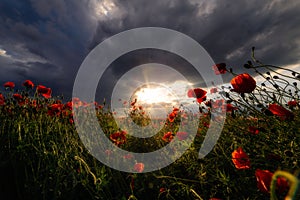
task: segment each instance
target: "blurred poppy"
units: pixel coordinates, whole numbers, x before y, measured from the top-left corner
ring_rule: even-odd
[[[221,63],[217,64],[213,66],[212,67],[216,75],[225,74],[227,70],[226,68],[226,64],[224,63]]]
[[[273,174],[273,173],[268,170],[264,170],[258,169],[255,172],[255,174],[257,182],[257,186],[259,190],[263,192],[268,193],[270,192],[270,186]],[[280,177],[277,179],[276,186],[276,190],[280,193],[282,193],[288,189],[288,184],[287,180],[282,177]]]
[[[286,119],[292,120],[294,118],[294,114],[290,111],[279,105],[274,103],[275,104],[270,104],[268,108],[269,111],[271,111],[271,113],[279,117],[283,120],[288,120]]]
[[[63,109],[63,106],[65,105],[58,103],[50,105],[48,109],[48,113],[50,116],[59,115]]]
[[[203,126],[207,128],[211,127],[210,126],[210,124],[206,122],[203,122]]]
[[[200,103],[206,100],[206,96],[207,92],[204,90],[200,88],[196,88],[194,89],[189,89],[187,95],[188,97],[192,98],[196,98],[198,103]]]
[[[237,169],[249,169],[250,167],[250,161],[248,156],[243,150],[240,146],[239,148],[232,152],[232,161]]]
[[[177,114],[177,113],[179,110],[179,108],[174,107],[173,110],[173,112]]]
[[[256,135],[259,134],[259,129],[257,127],[253,126],[249,126],[248,128],[249,132]]]
[[[21,94],[15,93],[14,95],[13,93],[13,98],[17,100],[18,101],[19,101],[23,100],[23,96]]]
[[[289,108],[291,109],[295,107],[299,106],[298,102],[295,100],[291,101],[289,101],[288,104]]]
[[[211,88],[210,91],[211,94],[218,92],[218,89],[216,88]]]
[[[51,94],[52,92],[51,88],[48,88],[42,85],[38,85],[37,88],[37,92],[43,96],[43,97],[49,99],[47,98],[51,98]]]
[[[231,112],[238,109],[239,108],[235,107],[231,104],[227,104],[222,106],[222,111],[225,112],[226,111],[227,112]]]
[[[184,140],[188,137],[188,133],[186,132],[177,132],[176,135],[180,141]]]
[[[0,105],[4,105],[5,104],[5,100],[4,96],[0,93]]]
[[[133,155],[131,154],[127,154],[123,156],[123,158],[129,160],[133,158]]]
[[[172,141],[172,140],[174,137],[172,133],[173,132],[167,132],[167,134],[166,132],[162,138],[163,141],[168,142]]]
[[[110,135],[110,139],[117,145],[119,146],[120,145],[125,143],[126,141],[126,132],[124,131],[119,131],[121,132],[116,132]]]
[[[270,192],[270,186],[273,174],[272,172],[271,174],[271,172],[267,170],[263,170],[257,169],[255,172],[255,174],[257,182],[257,186],[259,190],[263,192],[268,193]]]
[[[26,87],[27,88],[31,88],[31,90],[34,86],[33,82],[29,80],[26,80],[22,85]]]
[[[72,101],[68,101],[70,102],[65,103],[64,108],[68,110],[72,110]]]
[[[132,101],[130,105],[133,106],[136,104],[137,100],[138,99],[134,99],[134,101]]]
[[[4,87],[7,88],[13,89],[15,87],[15,83],[13,82],[6,82],[5,84],[4,82]]]
[[[84,103],[77,97],[72,98],[72,102],[71,100],[72,104],[72,108],[74,105],[75,108],[79,108],[79,107],[83,106]]]
[[[162,193],[167,191],[167,189],[163,187],[159,189],[159,193]]]
[[[144,164],[142,163],[136,163],[134,166],[134,171],[139,172],[140,173],[144,171]]]
[[[13,93],[13,98],[17,100],[18,104],[21,106],[25,104],[25,101],[22,95],[21,94],[15,93],[14,95]]]
[[[176,112],[171,112],[168,117],[169,122],[173,122],[175,119],[177,115]]]
[[[222,108],[227,105],[224,105],[225,101],[224,99],[218,99],[214,101],[212,101],[212,108],[216,109],[221,107],[222,105]]]
[[[212,102],[213,101],[209,100],[205,102],[205,105],[210,108],[212,107]]]
[[[237,92],[238,93],[251,93],[256,87],[256,82],[249,74],[245,73],[238,75],[231,80],[231,82],[230,82],[233,87],[233,91]]]

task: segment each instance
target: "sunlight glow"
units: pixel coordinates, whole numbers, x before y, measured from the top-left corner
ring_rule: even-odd
[[[148,87],[142,88],[139,90],[134,94],[135,98],[137,98],[138,102],[147,104],[162,103],[172,104],[175,100],[176,102],[176,97],[170,90],[166,88],[161,86],[155,86],[157,87],[150,86],[152,87]]]
[[[105,0],[103,1],[101,2],[103,3],[96,4],[95,7],[96,13],[98,16],[102,16],[103,15],[108,16],[111,11],[116,7],[114,3],[110,1]]]
[[[9,57],[11,56],[6,53],[8,52],[0,48],[0,56]]]

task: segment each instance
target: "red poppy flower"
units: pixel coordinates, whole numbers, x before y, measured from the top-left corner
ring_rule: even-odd
[[[31,88],[31,90],[34,86],[33,82],[29,80],[26,80],[22,85],[26,87],[27,88]]]
[[[288,119],[292,120],[294,118],[294,114],[290,111],[279,105],[274,103],[275,104],[270,104],[268,109],[275,115],[279,117],[283,120],[287,120]]]
[[[37,100],[33,100],[30,102],[30,106],[33,107],[37,107]]]
[[[64,108],[68,110],[72,110],[72,101],[68,101],[70,102],[65,103]]]
[[[218,89],[216,88],[211,88],[210,91],[211,94],[218,92]]]
[[[7,82],[5,83],[4,84],[5,89],[6,88],[11,88],[12,90],[15,86],[15,83],[13,82]]]
[[[127,154],[123,156],[123,158],[129,160],[133,158],[133,155],[131,154]]]
[[[21,94],[15,93],[14,95],[13,93],[13,98],[17,100],[18,101],[19,101],[23,100],[23,96]]]
[[[179,110],[179,108],[174,107],[173,110],[173,112],[177,114],[177,113]]]
[[[22,95],[17,93],[15,93],[14,95],[13,93],[13,98],[17,100],[18,104],[21,106],[25,104],[25,100],[24,100]]]
[[[0,105],[4,105],[5,104],[5,100],[4,96],[0,93]]]
[[[110,135],[110,139],[117,145],[119,146],[120,145],[125,143],[126,141],[126,132],[124,131],[119,131],[121,132],[116,132]]]
[[[289,108],[291,108],[291,109],[295,107],[299,106],[298,102],[295,100],[291,101],[289,101],[288,104]]]
[[[78,97],[74,97],[73,99],[72,97],[72,106],[76,107],[74,108],[78,108],[82,106],[83,106],[84,102],[81,101]]]
[[[216,75],[225,74],[227,70],[226,68],[226,64],[224,63],[220,63],[218,64],[217,64],[213,66],[212,67],[215,72]]]
[[[167,189],[165,188],[160,188],[159,191],[159,193],[162,193],[167,191]]]
[[[168,142],[172,141],[172,140],[174,137],[172,133],[173,132],[167,132],[167,134],[166,132],[162,138],[163,141]]]
[[[142,163],[137,163],[134,165],[134,169],[135,171],[140,173],[144,171],[144,164]]]
[[[200,88],[196,88],[194,89],[189,89],[187,95],[188,97],[193,98],[197,98],[197,102],[200,103],[206,100],[206,94],[208,93],[204,90]]]
[[[38,85],[37,88],[37,92],[43,96],[45,98],[51,98],[51,94],[52,92],[51,88],[48,88],[42,85]]]
[[[256,82],[249,74],[245,73],[238,75],[231,80],[231,82],[230,82],[233,87],[233,91],[237,92],[238,93],[251,93],[256,87]]]
[[[249,169],[250,167],[250,161],[248,156],[243,150],[240,146],[239,148],[232,152],[232,161],[237,169]]]
[[[176,112],[171,112],[168,117],[169,122],[171,122],[172,123],[175,119],[177,115]]]
[[[214,101],[212,101],[212,108],[216,109],[221,107],[222,105],[224,106],[226,106],[222,104],[224,104],[225,100],[223,99],[218,99]]]
[[[257,182],[257,186],[259,190],[263,192],[268,193],[270,192],[270,186],[273,174],[273,173],[268,170],[264,170],[258,169],[255,172],[255,174]],[[277,179],[276,186],[276,191],[277,189],[279,193],[282,193],[288,189],[288,184],[287,180],[282,177],[280,177]]]
[[[232,106],[232,104],[227,104],[222,106],[222,111],[225,112],[226,111],[227,112],[231,112],[238,109],[237,107]]]
[[[58,115],[60,114],[62,110],[64,105],[59,103],[55,103],[57,104],[53,104],[48,108],[49,110],[48,109],[48,114],[52,116],[54,115]]]
[[[186,132],[177,132],[176,136],[177,136],[180,141],[184,140],[188,137],[188,133]]]
[[[210,124],[206,122],[203,122],[203,126],[207,128],[211,127],[210,126]]]
[[[248,131],[249,129],[249,132],[256,135],[259,134],[259,129],[257,127],[253,126],[249,126]]]
[[[258,169],[255,172],[256,182],[257,180],[257,186],[259,190],[263,192],[268,193],[270,192],[270,187],[272,179],[273,173],[268,170],[264,170]]]

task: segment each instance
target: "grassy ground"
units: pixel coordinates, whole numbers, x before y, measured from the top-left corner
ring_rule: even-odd
[[[255,172],[259,169],[273,171],[282,170],[298,176],[300,165],[300,131],[299,98],[294,94],[290,94],[288,101],[297,100],[296,106],[287,106],[281,97],[289,92],[284,93],[278,89],[273,91],[275,97],[264,93],[262,88],[257,86],[256,91],[256,96],[252,94],[238,94],[224,90],[225,99],[237,110],[227,108],[227,116],[223,130],[217,143],[211,152],[203,159],[198,159],[198,151],[204,139],[210,122],[209,105],[204,102],[198,106],[203,107],[203,114],[200,118],[198,132],[190,148],[174,163],[163,169],[148,173],[127,173],[114,170],[104,165],[89,154],[81,142],[75,129],[71,111],[68,103],[62,103],[55,98],[45,98],[37,94],[30,96],[31,90],[18,91],[8,90],[2,103],[0,97],[0,199],[168,199],[270,199],[270,193],[264,191],[258,186],[259,182]],[[117,144],[122,148],[138,152],[146,152],[163,147],[169,142],[164,134],[171,132],[176,135],[176,123],[180,122],[179,115],[173,121],[167,118],[164,128],[152,138],[143,140],[126,135],[124,141]],[[98,105],[97,114],[100,123],[108,138],[117,143],[109,136],[119,131],[111,112],[104,107]],[[243,168],[233,162],[233,154],[240,146],[246,155],[245,159],[250,162],[248,167]],[[289,109],[290,113],[279,115],[270,112],[267,106],[274,102]],[[276,195],[282,200],[286,195],[291,184],[288,180],[288,187],[283,190],[276,188]],[[131,110],[132,117],[138,122],[147,124],[149,119],[144,118]],[[263,102],[264,106],[259,110],[253,110],[253,102]],[[13,97],[15,93],[21,94],[22,98]],[[245,101],[239,101],[233,96],[237,96]],[[243,165],[243,160],[239,160],[238,164]],[[125,159],[134,159],[129,156]],[[291,112],[293,117],[289,118]],[[270,187],[266,186],[268,191]]]

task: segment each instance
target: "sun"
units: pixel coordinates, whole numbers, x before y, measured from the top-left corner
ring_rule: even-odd
[[[141,104],[149,104],[147,105],[156,104],[169,104],[174,105],[178,99],[177,95],[168,87],[161,84],[151,83],[141,87],[136,90],[131,98],[132,99],[137,99],[137,101]]]

